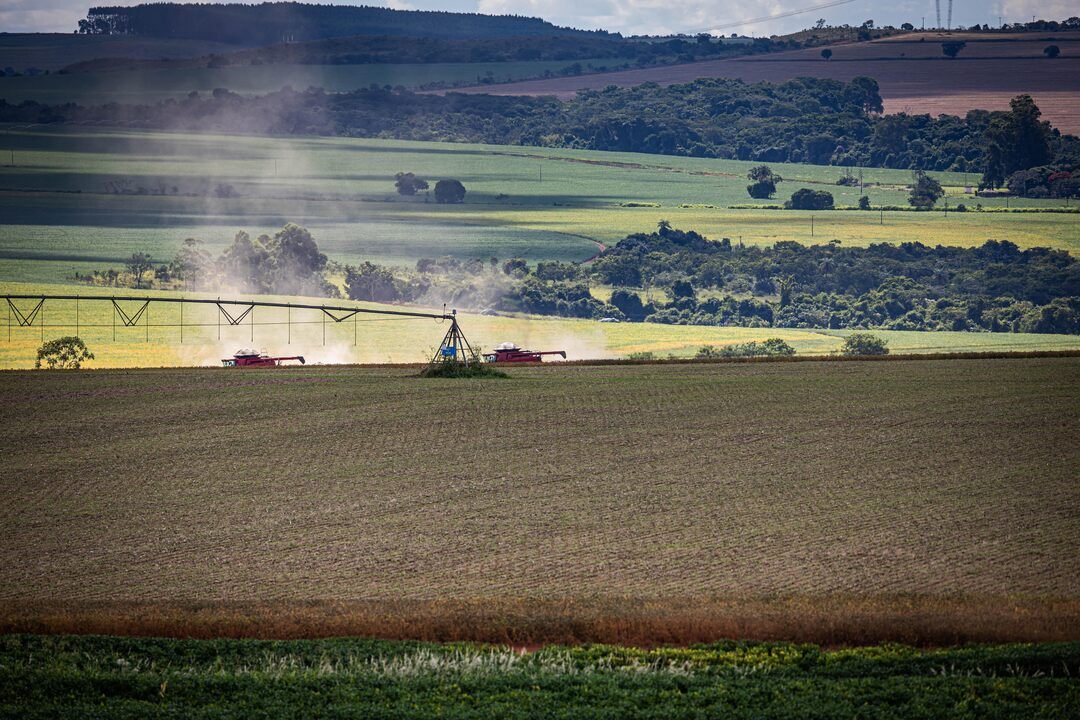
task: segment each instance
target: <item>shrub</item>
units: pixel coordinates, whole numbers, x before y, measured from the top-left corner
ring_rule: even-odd
[[[783,340],[779,338],[769,338],[760,342],[755,341],[725,346],[720,349],[719,357],[790,357],[796,353],[795,349]]]
[[[769,199],[776,193],[776,187],[774,183],[770,181],[760,181],[747,186],[747,191],[750,196],[755,199]]]
[[[846,356],[880,356],[889,354],[886,340],[869,333],[854,333],[846,338],[840,350],[840,354]]]
[[[870,210],[871,206],[869,197],[864,195],[860,197],[858,204],[858,208],[861,210]]]
[[[949,41],[942,43],[942,48],[943,54],[952,59],[955,59],[961,50],[966,47],[966,43],[962,41]]]
[[[80,369],[83,362],[91,360],[95,357],[87,348],[85,344],[78,336],[66,336],[45,343],[38,349],[35,368],[41,369],[43,360],[49,369]]]
[[[413,173],[398,172],[395,176],[395,186],[399,194],[406,196],[411,196],[415,195],[417,191],[423,191],[428,189],[429,185],[427,181],[414,175]]]
[[[455,357],[448,357],[434,362],[421,372],[421,377],[428,378],[508,378],[507,374],[487,363],[482,362],[480,354],[477,349],[467,363]]]
[[[462,183],[455,179],[446,179],[437,182],[434,189],[435,198],[438,203],[447,204],[453,204],[462,203],[466,193],[466,189]]]
[[[825,210],[834,208],[834,199],[831,193],[824,191],[817,191],[805,188],[796,191],[785,205],[785,209],[808,210]]]

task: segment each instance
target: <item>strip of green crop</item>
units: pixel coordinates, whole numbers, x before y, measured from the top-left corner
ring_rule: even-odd
[[[1080,704],[1080,644],[981,646],[925,651],[903,646],[877,646],[828,651],[816,646],[729,642],[697,647],[646,650],[610,646],[548,647],[532,654],[502,646],[439,645],[354,639],[292,642],[139,640],[104,637],[4,636],[0,642],[0,715],[69,718],[97,716],[186,716],[499,717],[789,717],[1068,717]]]

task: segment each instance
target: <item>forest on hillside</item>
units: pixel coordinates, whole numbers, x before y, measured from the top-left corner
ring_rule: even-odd
[[[322,5],[293,2],[266,2],[258,4],[186,4],[164,2],[131,6],[102,6],[89,8],[86,19],[79,21],[79,34],[127,34],[158,38],[182,38],[234,43],[252,46],[287,41],[298,41],[357,35],[463,38],[508,37],[546,35],[610,35],[602,31],[589,32],[559,27],[540,19],[522,16],[411,10],[394,10],[389,8]]]

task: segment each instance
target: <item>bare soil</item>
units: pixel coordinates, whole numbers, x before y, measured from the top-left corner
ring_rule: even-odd
[[[574,603],[607,596],[652,603],[793,597],[824,598],[812,617],[825,617],[831,598],[894,598],[880,607],[904,614],[908,597],[928,598],[929,607],[960,597],[1016,615],[1002,627],[1023,627],[1023,598],[1078,599],[1080,586],[1080,357],[1055,358],[694,365],[512,367],[509,380],[424,380],[397,368],[303,367],[244,372],[223,369],[0,373],[0,604],[41,609],[52,602],[54,616],[116,602],[190,605],[343,603],[492,602],[515,598]],[[1054,610],[1027,615],[1045,628]]]

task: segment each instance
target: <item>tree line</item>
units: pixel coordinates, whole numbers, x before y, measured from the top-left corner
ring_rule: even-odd
[[[551,97],[507,97],[453,93],[433,95],[375,86],[349,93],[329,94],[320,89],[290,90],[250,97],[219,89],[208,95],[195,93],[182,100],[169,99],[151,105],[49,106],[28,102],[13,106],[0,99],[0,121],[48,123],[64,122],[155,129],[285,135],[301,134],[560,147],[762,161],[983,173],[986,187],[1001,187],[1014,172],[1044,165],[1066,173],[1080,167],[1080,141],[1049,126],[1029,96],[1019,96],[1007,112],[970,111],[965,117],[896,114],[880,115],[882,104],[877,82],[861,76],[847,83],[823,79],[802,78],[778,84],[712,78],[664,88],[650,82],[636,87],[585,91],[566,103]]]
[[[769,247],[743,246],[725,238],[713,240],[662,221],[655,232],[630,234],[586,265],[553,261],[531,264],[520,258],[422,258],[409,270],[364,262],[354,266],[329,262],[308,229],[290,223],[274,234],[254,238],[242,231],[216,259],[199,239],[187,238],[173,259],[154,268],[149,256],[136,252],[128,266],[135,285],[152,269],[155,280],[181,290],[228,289],[241,292],[325,296],[386,303],[446,304],[465,309],[671,324],[839,329],[950,330],[1080,334],[1080,265],[1068,252],[1043,248],[1021,249],[1013,242],[992,240],[972,249],[909,242],[844,248],[838,241],[812,247],[786,240]],[[95,273],[88,281],[118,284],[118,273]],[[614,288],[606,302],[593,295],[596,284]]]

